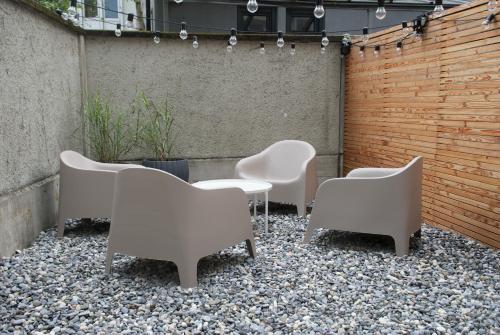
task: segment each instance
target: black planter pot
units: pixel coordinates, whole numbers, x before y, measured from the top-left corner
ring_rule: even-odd
[[[185,159],[181,159],[162,161],[153,160],[149,159],[145,159],[142,164],[146,167],[158,169],[169,173],[174,175],[187,182],[189,181],[189,170],[188,161]]]

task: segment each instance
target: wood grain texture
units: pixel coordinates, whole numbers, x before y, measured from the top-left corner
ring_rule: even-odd
[[[358,48],[354,47],[346,62],[344,145],[344,174],[357,167],[400,167],[419,155],[424,157],[423,198],[423,218],[425,222],[439,227],[456,231],[496,248],[500,248],[500,12],[488,31],[480,24],[488,14],[486,1],[480,0],[448,10],[442,18],[428,21],[422,41],[406,38],[403,43],[403,51],[400,56],[395,49],[396,43],[403,35],[399,26],[375,33],[370,38],[368,45],[382,45],[380,56],[374,57],[372,48],[366,48],[365,57],[359,57]]]

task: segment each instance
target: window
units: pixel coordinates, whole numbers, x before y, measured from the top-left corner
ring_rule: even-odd
[[[84,9],[85,17],[93,18],[98,16],[98,7],[97,0],[85,0],[84,4]]]
[[[106,0],[104,1],[105,13],[105,18],[112,18],[117,19],[118,17],[118,12],[117,14],[118,8],[118,0]]]
[[[259,9],[256,13],[252,14],[247,11],[246,6],[238,6],[238,15],[237,22],[239,31],[260,32],[273,32],[277,30],[276,25],[276,8],[264,7],[259,7]]]
[[[287,32],[300,33],[308,33],[319,32],[324,29],[324,19],[316,19],[313,14],[311,10],[297,9],[287,9]]]

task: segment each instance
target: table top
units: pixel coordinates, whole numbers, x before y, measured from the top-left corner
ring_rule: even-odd
[[[219,189],[226,188],[239,188],[243,190],[246,194],[254,194],[259,193],[266,192],[272,189],[272,184],[267,182],[258,180],[236,179],[218,179],[214,180],[199,181],[191,185],[199,188],[207,190]]]

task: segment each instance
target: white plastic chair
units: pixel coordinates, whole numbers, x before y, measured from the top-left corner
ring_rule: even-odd
[[[141,167],[140,165],[126,164],[111,164],[95,162],[74,151],[65,151],[60,154],[60,181],[59,194],[58,231],[58,237],[62,238],[64,234],[65,220],[68,218],[110,218],[111,214],[114,184],[114,179],[117,172],[123,169],[131,167]]]
[[[149,259],[172,261],[177,265],[181,286],[186,288],[197,286],[197,264],[199,259],[236,244],[245,241],[251,257],[256,255],[254,239],[246,195],[240,188],[204,190],[191,185],[176,177],[160,170],[145,168],[131,168],[119,172],[116,179],[114,199],[106,260],[106,273],[110,272],[114,253],[119,253]]]
[[[299,216],[305,216],[307,203],[309,203],[313,200],[318,184],[316,170],[316,152],[312,145],[304,141],[292,140],[285,140],[273,144],[258,154],[243,159],[238,162],[235,169],[235,175],[237,178],[262,180],[271,183],[273,187],[269,194],[269,201],[287,203],[292,204],[297,206],[297,211]]]
[[[420,235],[421,223],[421,205],[423,157],[416,157],[409,164],[402,168],[362,168],[351,171],[346,178],[336,178],[325,181],[320,185],[316,195],[315,203],[304,238],[304,243],[308,243],[315,229],[322,228],[376,234],[392,236],[395,242],[396,254],[399,256],[409,254],[409,239],[412,234]]]

